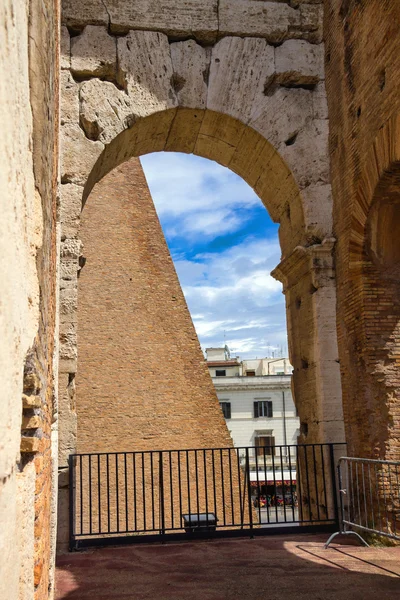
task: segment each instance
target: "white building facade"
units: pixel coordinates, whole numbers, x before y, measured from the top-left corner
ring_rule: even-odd
[[[300,425],[291,390],[292,367],[288,358],[268,358],[240,361],[239,357],[231,358],[228,348],[207,348],[207,363],[227,425],[236,448],[257,447],[247,452],[250,460],[250,477],[253,485],[257,482],[262,485],[263,492],[272,493],[273,482],[276,490],[281,491],[283,482],[286,486],[285,493],[290,485],[293,494],[296,481],[296,448]],[[244,457],[245,450],[239,450]]]

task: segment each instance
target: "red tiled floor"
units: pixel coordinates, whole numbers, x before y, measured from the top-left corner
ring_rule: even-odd
[[[400,548],[368,548],[335,544],[326,551],[323,546],[327,536],[296,535],[286,539],[282,536],[208,541],[139,545],[121,548],[105,548],[70,554],[58,558],[56,600],[281,600],[379,600],[400,598]]]

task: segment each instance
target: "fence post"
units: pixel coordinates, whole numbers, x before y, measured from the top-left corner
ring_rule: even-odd
[[[160,515],[161,525],[160,534],[164,541],[165,529],[165,516],[164,497],[164,493],[163,470],[163,464],[162,451],[159,451],[159,478],[160,500]]]
[[[334,508],[334,517],[335,523],[339,530],[340,526],[339,512],[338,501],[338,491],[336,479],[335,459],[334,454],[334,444],[330,443],[329,445],[330,463],[331,475],[332,485],[332,489]]]
[[[251,497],[251,487],[250,476],[249,453],[249,448],[247,447],[245,448],[246,452],[246,472],[245,481],[247,477],[248,496],[249,516],[249,518],[251,537],[253,537],[253,515]],[[243,527],[243,522],[242,525]]]
[[[68,460],[68,468],[69,502],[69,550],[70,552],[75,549],[74,530],[74,515],[75,511],[74,492],[74,470],[73,465],[74,459],[73,455],[69,455]]]

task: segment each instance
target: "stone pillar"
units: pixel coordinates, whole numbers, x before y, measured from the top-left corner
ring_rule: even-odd
[[[333,259],[334,239],[328,238],[321,243],[308,247],[299,246],[277,266],[272,275],[282,283],[286,301],[290,360],[294,367],[293,380],[293,394],[301,425],[299,443],[316,443],[341,442],[345,441],[336,327],[336,291]]]

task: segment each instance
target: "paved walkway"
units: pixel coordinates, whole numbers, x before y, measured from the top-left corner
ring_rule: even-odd
[[[106,548],[64,555],[58,559],[56,600],[294,600],[400,600],[400,548],[369,548],[335,544],[328,550],[322,548],[327,536],[296,535],[287,539],[283,536],[190,542],[139,545],[121,548]]]

